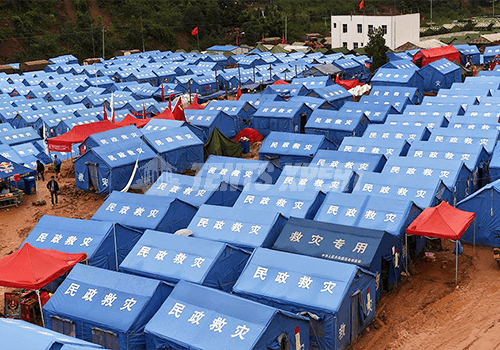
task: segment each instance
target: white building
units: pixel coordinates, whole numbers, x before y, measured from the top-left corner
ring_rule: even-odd
[[[364,47],[368,42],[368,33],[381,26],[385,34],[386,45],[392,50],[409,41],[414,42],[419,42],[420,22],[420,13],[413,14],[390,16],[371,16],[355,15],[331,16],[331,33],[332,48],[342,47],[343,46],[349,49],[354,49]]]

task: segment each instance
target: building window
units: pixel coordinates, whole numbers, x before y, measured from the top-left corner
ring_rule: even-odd
[[[362,24],[357,24],[357,31],[358,33],[362,33]]]
[[[69,336],[76,337],[75,329],[75,325],[73,321],[66,319],[61,318],[57,316],[51,316],[52,324],[52,330]]]
[[[374,29],[373,25],[368,25],[368,33],[372,33]]]
[[[347,24],[343,24],[343,33],[347,33]]]
[[[333,22],[333,28],[336,28],[337,27],[335,22],[334,24]]]
[[[382,28],[383,34],[387,34],[387,25],[382,25]]]
[[[347,42],[343,42],[343,47],[347,48]]]
[[[360,43],[360,46],[363,47],[365,45],[362,43]]]
[[[119,349],[118,338],[116,333],[99,329],[99,328],[94,327],[91,329],[92,335],[92,340],[91,340],[93,343],[101,345],[108,349],[118,350]]]
[[[356,49],[358,48],[358,43],[356,42],[353,43],[353,48]]]

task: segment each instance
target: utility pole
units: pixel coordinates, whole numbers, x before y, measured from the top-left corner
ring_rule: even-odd
[[[105,29],[103,26],[102,31],[102,56],[104,60],[105,58]]]
[[[142,14],[141,17],[141,30],[142,46],[143,51],[142,49],[143,54],[145,52],[144,35],[143,23]]]
[[[432,21],[433,15],[432,7],[433,1],[434,0],[431,0],[430,3],[430,13],[431,25],[433,25],[433,19]]]
[[[287,18],[285,15],[285,45],[287,41]]]

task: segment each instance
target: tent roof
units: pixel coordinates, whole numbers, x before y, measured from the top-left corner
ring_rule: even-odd
[[[8,159],[0,154],[0,182],[12,180],[13,176],[18,173],[22,177],[27,176],[31,174],[35,174],[36,172],[29,168],[20,165]],[[14,153],[15,151],[12,149]]]
[[[39,249],[33,247],[27,243],[10,255],[0,259],[0,285],[7,287],[23,288],[35,290],[41,288],[54,280],[69,270],[75,265],[86,258],[86,253],[70,254],[48,249]]]
[[[120,127],[129,126],[135,125],[137,128],[141,128],[147,124],[152,119],[150,118],[140,119],[133,116],[129,114],[127,114],[123,120],[119,121],[114,124]]]
[[[267,153],[287,155],[300,155],[307,156],[314,155],[318,149],[324,148],[325,141],[329,142],[324,135],[288,133],[283,132],[271,131],[267,137],[264,140],[259,151],[260,155]],[[283,143],[287,143],[290,147],[282,147]],[[292,146],[295,144],[299,146]]]
[[[326,193],[331,191],[336,192],[340,192],[347,191],[352,179],[355,175],[352,169],[347,168],[342,171],[336,168],[322,167],[311,165],[307,167],[299,166],[286,165],[283,169],[275,185],[284,191],[301,191],[320,190]]]
[[[156,153],[140,138],[126,139],[113,144],[108,144],[95,147],[90,150],[105,162],[109,167],[114,168],[135,163],[137,160],[142,161],[152,159],[156,157]]]
[[[407,234],[430,237],[450,239],[456,240],[460,239],[463,234],[467,229],[475,217],[475,213],[463,211],[452,206],[443,200],[438,206],[426,208],[408,227],[406,230]]]
[[[65,134],[49,139],[48,142],[49,150],[54,151],[62,151],[67,152],[71,151],[71,145],[75,143],[79,143],[83,142],[86,138],[93,134],[104,131],[120,127],[106,120],[104,120],[88,124],[78,125]]]
[[[167,152],[178,149],[182,149],[188,147],[198,145],[203,145],[202,141],[186,126],[184,126],[177,128],[169,129],[162,131],[152,132],[145,135],[143,137],[152,148],[161,154]]]
[[[349,169],[353,170],[358,174],[364,171],[379,172],[386,162],[387,160],[383,154],[355,153],[332,150],[319,150],[311,162],[311,165],[323,167],[328,167],[334,169]]]

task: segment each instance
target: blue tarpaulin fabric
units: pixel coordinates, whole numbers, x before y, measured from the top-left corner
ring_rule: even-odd
[[[146,326],[145,330],[148,347],[152,349],[199,350],[204,349],[208,350],[229,349],[239,350],[264,349],[278,349],[283,345],[277,339],[284,333],[292,350],[296,348],[295,328],[298,328],[303,349],[309,349],[309,326],[307,318],[297,315],[212,289],[181,281],[177,285],[159,310]],[[189,321],[192,315],[198,315],[197,322]]]
[[[346,152],[369,153],[374,154],[383,155],[388,159],[393,156],[405,156],[410,148],[410,144],[406,140],[393,138],[392,139],[361,137],[362,138],[354,137],[345,137],[339,148],[339,151]]]
[[[441,89],[449,89],[454,82],[462,82],[461,71],[461,67],[444,58],[441,59],[430,63],[421,68],[419,72],[424,79],[424,92],[437,92]]]
[[[23,244],[28,243],[36,248],[45,249],[52,249],[67,253],[86,253],[88,264],[94,266],[107,269],[117,270],[118,265],[130,251],[139,238],[141,233],[110,222],[90,220],[84,220],[44,215],[33,229],[26,239]],[[116,253],[115,250],[115,241],[116,243]]]
[[[98,133],[94,134],[90,136],[83,142],[82,147],[84,151],[87,149],[104,145],[104,146],[117,143],[124,142],[130,139],[140,138],[142,136],[142,132],[134,125],[127,126]]]
[[[196,208],[189,204],[178,199],[155,196],[145,196],[140,194],[128,193],[113,191],[99,209],[95,213],[91,218],[95,220],[116,222],[123,225],[141,230],[150,229],[173,233],[180,229],[186,228],[196,212]]]
[[[285,165],[280,177],[274,185],[284,192],[295,191],[303,191],[303,192],[319,190],[325,193],[330,192],[351,192],[357,176],[352,169],[348,169],[344,170],[317,166],[311,164],[307,167]]]
[[[356,153],[337,151],[327,150],[320,150],[319,149],[309,166],[314,166],[345,170],[352,170],[359,174],[365,171],[374,172],[381,172],[387,160],[385,156],[381,154],[360,153],[356,152]]]
[[[358,310],[362,308],[365,318],[364,322],[360,322],[358,331],[362,331],[374,317],[376,292],[375,277],[372,273],[360,270],[357,266],[305,256],[259,248],[254,251],[243,272],[233,289],[236,294],[271,306],[276,307],[295,313],[304,312],[313,314],[318,316],[318,320],[312,323],[318,322],[322,325],[323,333],[311,332],[310,339],[312,348],[335,349],[344,349],[356,335],[351,335],[351,316],[358,316]],[[363,308],[356,302],[351,309],[351,298],[359,289],[362,301],[366,301]],[[278,284],[275,279],[282,281]]]
[[[223,207],[208,205],[202,205],[187,228],[193,232],[193,237],[195,237],[229,243],[239,247],[248,248],[253,248],[262,246],[267,247],[271,246],[287,220],[278,212],[269,210],[260,212],[254,208],[246,208],[244,209],[236,207]]]
[[[229,292],[239,276],[250,254],[244,250],[219,242],[191,237],[176,235],[151,230],[147,230],[125,259],[120,265],[120,271],[126,272],[173,283],[177,283],[181,280],[199,284]]]
[[[492,154],[499,136],[499,130],[495,129],[484,130],[480,130],[441,128],[434,128],[428,142],[441,143],[447,143],[452,148],[461,144],[477,144],[482,145],[489,154]]]
[[[398,87],[386,86],[374,86],[370,91],[370,96],[377,96],[390,97],[388,96],[398,97],[402,95],[408,98],[413,104],[417,104],[421,101],[422,97],[418,92],[418,89],[415,87],[404,87],[396,86]]]
[[[253,116],[253,128],[266,137],[271,131],[279,131],[293,133],[299,133],[301,128],[301,121],[308,119],[313,110],[304,103],[267,101],[263,101]]]
[[[225,136],[229,138],[236,136],[236,131],[235,120],[230,116],[224,112],[215,110],[196,110],[185,110],[186,121],[190,123],[192,131],[197,135],[199,139],[205,143],[209,138],[215,127]]]
[[[14,175],[20,175],[22,178],[28,176],[34,176],[37,174],[35,170],[20,165],[8,159],[1,155],[0,156],[0,182],[14,181]]]
[[[111,332],[116,334],[116,339],[113,343],[121,350],[144,349],[145,345],[144,326],[159,308],[173,288],[160,281],[78,264],[73,269],[58,289],[43,308],[44,320],[47,328],[57,327],[54,317],[69,319],[75,326],[76,338],[91,341],[100,338],[95,336],[96,328],[103,332]],[[107,340],[112,335],[108,333],[102,336]]]
[[[401,69],[379,68],[376,72],[374,76],[371,81],[372,86],[397,86],[412,87],[416,87],[419,91],[420,96],[423,96],[424,80],[422,76],[418,72],[413,69]]]

